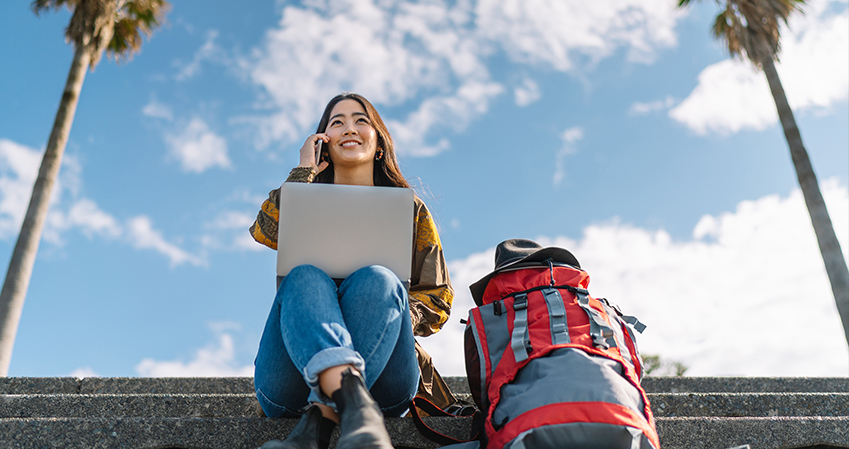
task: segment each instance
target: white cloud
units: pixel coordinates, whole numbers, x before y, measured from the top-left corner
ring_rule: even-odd
[[[221,212],[215,219],[204,225],[204,229],[208,232],[203,236],[203,244],[205,248],[216,249],[244,250],[255,251],[263,251],[266,247],[258,243],[253,239],[248,230],[254,222],[256,218],[256,212],[250,213],[230,210]],[[264,200],[259,200],[256,204],[260,204]]]
[[[541,98],[541,93],[538,84],[532,79],[526,77],[522,80],[522,84],[514,88],[514,98],[516,105],[523,107],[535,102]]]
[[[560,185],[566,174],[566,157],[577,152],[577,150],[573,144],[583,138],[583,132],[582,128],[578,126],[569,128],[563,131],[561,135],[563,146],[557,151],[555,162],[555,172],[553,176],[553,183],[555,186]]]
[[[18,233],[29,203],[32,190],[42,158],[42,152],[5,139],[0,139],[0,239],[12,236]]]
[[[191,78],[200,73],[202,63],[208,60],[216,62],[226,62],[226,58],[221,48],[215,43],[218,33],[216,30],[210,30],[206,36],[206,41],[195,53],[191,62],[183,64],[181,63],[176,63],[179,69],[178,73],[175,77],[177,81],[182,81]]]
[[[142,113],[146,116],[162,119],[169,121],[173,120],[173,113],[170,107],[167,105],[158,101],[153,97],[148,104],[143,107]]]
[[[540,244],[570,248],[593,279],[589,287],[594,296],[610,298],[628,313],[638,316],[649,327],[639,338],[642,352],[681,362],[688,367],[687,376],[845,376],[849,368],[847,344],[800,190],[786,197],[775,195],[740,203],[735,211],[705,217],[694,227],[694,239],[675,242],[666,232],[643,229],[614,222],[588,226],[580,239],[537,237]],[[457,323],[473,304],[467,287],[492,269],[494,248],[448,264],[456,293],[453,316],[440,334],[420,340],[444,375],[463,375],[462,342],[463,327]],[[849,189],[833,180],[822,183],[821,187],[845,255],[849,241]]]
[[[248,228],[254,221],[256,217],[242,212],[232,211],[224,211],[218,215],[218,217],[206,226],[215,229],[221,229],[228,230],[236,228]]]
[[[632,61],[648,62],[654,58],[656,49],[675,45],[674,23],[683,15],[672,0],[622,0],[603,2],[564,2],[556,0],[466,1],[390,2],[379,0],[329,0],[284,7],[279,26],[266,34],[265,43],[241,64],[249,70],[251,80],[266,94],[262,106],[270,112],[264,117],[241,118],[258,126],[257,145],[264,148],[274,141],[300,141],[313,129],[326,101],[343,90],[357,91],[381,107],[402,107],[413,110],[405,117],[385,117],[402,153],[427,157],[448,149],[448,140],[429,141],[433,129],[446,128],[462,131],[474,120],[487,112],[491,101],[506,89],[489,71],[486,58],[505,52],[510,63],[538,63],[562,71],[573,70],[575,57],[595,62],[613,54],[617,48],[626,48]],[[524,106],[541,98],[540,88],[527,78],[513,92],[517,105]]]
[[[559,0],[479,0],[475,8],[476,22],[480,34],[497,43],[517,62],[548,65],[560,71],[571,71],[583,58],[596,62],[609,56],[620,47],[628,48],[628,60],[640,62],[652,62],[657,48],[674,46],[676,42],[674,27],[677,21],[684,13],[675,7],[676,2],[667,0],[644,1],[638,0],[621,0],[598,2],[566,2]]]
[[[91,367],[85,366],[87,367],[81,367],[76,369],[69,374],[70,377],[79,378],[100,377]]]
[[[127,220],[126,226],[126,234],[130,244],[137,249],[151,249],[167,257],[172,267],[186,263],[198,266],[206,266],[208,262],[202,257],[191,254],[174,244],[167,242],[160,232],[153,228],[152,223],[150,218],[146,216],[138,216]]]
[[[490,100],[502,92],[504,87],[496,83],[481,83],[470,81],[460,86],[454,95],[438,96],[429,98],[421,103],[418,110],[409,115],[405,122],[386,120],[387,126],[391,131],[399,153],[417,156],[431,156],[446,150],[449,146],[447,140],[443,139],[435,145],[428,145],[425,141],[427,130],[440,125],[453,127],[457,131],[464,129],[468,124],[472,117],[481,115],[488,110]]]
[[[303,132],[312,131],[326,101],[340,92],[350,90],[364,94],[372,103],[390,106],[399,105],[427,90],[429,100],[421,102],[406,120],[395,120],[393,131],[401,149],[413,154],[432,154],[446,149],[445,143],[427,144],[424,138],[430,127],[468,122],[469,118],[486,110],[490,98],[500,93],[501,87],[490,80],[488,71],[479,56],[484,50],[464,28],[470,19],[461,6],[452,8],[440,1],[417,4],[405,2],[390,7],[375,1],[334,0],[327,2],[315,2],[303,8],[288,5],[283,11],[280,27],[269,32],[263,47],[254,52],[250,78],[268,94],[270,106],[278,112],[258,122],[261,130],[258,144],[262,147],[275,140],[301,140]],[[406,132],[404,127],[414,128],[416,132]]]
[[[112,238],[117,238],[122,232],[121,228],[113,216],[103,211],[91,200],[83,198],[72,206],[67,215],[68,223],[72,226],[79,227],[85,234],[98,234],[105,235]]]
[[[228,156],[227,142],[224,138],[211,131],[206,123],[198,118],[194,118],[189,123],[179,134],[166,135],[166,141],[170,147],[169,156],[179,161],[184,171],[199,173],[214,167],[231,168],[232,164]]]
[[[634,115],[643,115],[660,110],[668,109],[675,104],[675,98],[668,96],[664,99],[644,103],[638,102],[633,103],[629,111],[629,114]]]
[[[762,130],[776,122],[777,112],[763,73],[756,69],[751,64],[738,60],[726,60],[707,67],[699,74],[697,87],[676,107],[669,111],[669,116],[699,134],[714,132],[722,134],[737,132],[744,128]]]
[[[776,65],[791,107],[796,111],[826,109],[849,97],[849,17],[844,0],[822,0],[809,3],[806,14],[793,16],[788,27],[783,29],[781,62]],[[747,61],[727,60],[706,67],[699,76],[697,86],[681,103],[669,112],[669,116],[699,134],[715,133],[726,134],[746,129],[762,130],[776,123],[778,119],[774,102],[764,75]],[[841,12],[836,14],[831,6],[835,6]]]
[[[108,212],[102,210],[94,200],[78,196],[82,183],[81,173],[82,169],[77,160],[66,153],[59,179],[54,185],[49,210],[42,233],[42,240],[57,245],[63,244],[62,235],[71,230],[77,230],[89,237],[96,236],[113,240],[126,235],[131,238],[133,247],[140,249],[152,249],[166,256],[173,266],[185,263],[205,265],[205,259],[190,254],[175,245],[166,242],[159,231],[152,228],[149,218],[143,216],[130,219],[125,225]],[[0,139],[0,240],[17,236],[31,197],[32,189],[41,162],[42,152],[5,139]]]
[[[95,202],[87,198],[79,198],[71,196],[71,205],[66,209],[60,204],[52,204],[48,214],[42,236],[43,240],[58,245],[63,245],[62,235],[72,229],[77,229],[89,238],[96,236],[112,239],[118,239],[123,233],[123,228],[112,215],[100,209]]]
[[[179,360],[165,361],[159,361],[148,358],[142,360],[135,368],[139,376],[148,377],[248,377],[253,375],[253,365],[239,366],[237,361],[233,335],[230,331],[238,331],[240,327],[231,323],[211,323],[210,328],[216,333],[216,341],[196,351],[192,359],[188,361]]]
[[[5,139],[0,139],[0,240],[18,235],[31,198],[33,188],[43,155],[43,151],[36,150]],[[59,233],[75,225],[67,223],[65,210],[73,210],[78,205],[78,194],[81,184],[81,165],[72,155],[64,154],[61,170],[51,192],[50,207],[42,233],[43,240],[61,244]],[[79,222],[75,224],[85,228],[85,223]]]

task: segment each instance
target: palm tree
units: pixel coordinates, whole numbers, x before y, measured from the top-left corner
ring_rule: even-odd
[[[54,182],[57,176],[87,69],[94,70],[104,50],[116,61],[131,59],[133,53],[140,51],[142,43],[142,34],[149,36],[162,22],[169,5],[166,0],[34,0],[31,7],[37,15],[44,10],[65,7],[72,11],[72,17],[65,32],[66,40],[74,45],[75,51],[65,87],[33,190],[29,204],[0,295],[0,376],[7,375],[18,324],[29,283]]]
[[[712,29],[713,38],[724,41],[732,57],[747,58],[766,75],[790,151],[791,157],[812,223],[843,326],[846,340],[849,344],[849,271],[837,239],[810,160],[802,141],[801,135],[788,102],[775,66],[780,50],[780,23],[787,25],[788,15],[800,11],[805,0],[716,0],[724,9],[715,19]],[[686,7],[693,0],[679,0],[678,7]]]

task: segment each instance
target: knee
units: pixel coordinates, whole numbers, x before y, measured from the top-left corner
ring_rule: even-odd
[[[333,283],[332,279],[322,270],[312,265],[300,265],[293,268],[283,279],[278,288],[278,294],[285,289],[297,289],[302,286],[317,286],[323,283]]]
[[[403,283],[402,283],[392,270],[380,265],[371,265],[360,269],[351,275],[355,282],[373,286],[378,289],[384,289],[388,291],[395,291],[399,292],[405,290]]]
[[[394,272],[384,266],[376,265],[371,265],[360,269],[355,272],[346,279],[346,291],[349,287],[355,289],[363,294],[368,294],[371,301],[378,301],[383,300],[387,301],[387,306],[406,307],[406,289]]]
[[[363,281],[376,283],[382,285],[392,286],[396,284],[400,285],[401,283],[397,276],[389,269],[381,265],[371,265],[359,269],[351,275],[356,277]]]
[[[327,276],[322,270],[312,265],[305,264],[307,265],[300,265],[293,268],[286,277],[286,279],[303,280],[309,281]]]
[[[279,286],[276,297],[277,301],[281,301],[284,295],[288,301],[298,300],[301,298],[320,296],[325,294],[330,295],[335,291],[336,286],[332,279],[322,270],[312,265],[301,265],[292,269],[287,276],[284,277]]]

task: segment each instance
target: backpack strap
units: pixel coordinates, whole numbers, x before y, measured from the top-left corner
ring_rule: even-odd
[[[621,315],[621,319],[633,327],[637,332],[642,333],[647,326],[641,322],[635,316]]]
[[[547,288],[542,291],[548,307],[551,332],[551,340],[554,345],[571,343],[568,329],[565,306],[562,297],[557,289],[553,288]]]
[[[585,311],[588,315],[590,323],[590,335],[593,340],[593,345],[599,348],[606,349],[617,346],[614,337],[614,332],[601,316],[600,312],[589,305],[589,293],[586,289],[578,288],[574,288],[573,293],[577,295],[578,303]]]
[[[515,295],[513,305],[514,315],[513,330],[511,336],[511,347],[517,364],[529,358],[527,354],[531,351],[527,317],[528,297],[526,293],[522,293]]]
[[[459,415],[452,414],[442,410],[433,403],[422,397],[414,397],[410,409],[414,424],[418,431],[426,438],[442,446],[473,441],[479,439],[482,434],[482,423],[483,415],[479,410],[475,409],[473,414],[468,414],[469,409],[465,407],[461,411],[467,414]],[[426,424],[420,415],[418,409],[424,411],[428,416],[441,417],[464,417],[473,419],[472,430],[472,437],[469,439],[458,439],[444,434],[434,429]]]
[[[633,366],[639,365],[638,377],[642,377],[644,369],[642,358],[640,356],[637,340],[634,331],[641,333],[647,327],[634,316],[620,316],[620,319],[626,323],[625,328],[629,336],[634,348],[634,355],[633,353],[631,362]]]

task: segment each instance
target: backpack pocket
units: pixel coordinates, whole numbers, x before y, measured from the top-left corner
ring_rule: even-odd
[[[488,381],[492,379],[493,373],[499,364],[504,353],[510,344],[510,334],[508,330],[508,317],[504,310],[503,301],[497,301],[493,303],[471,309],[464,334],[464,346],[466,370],[471,394],[476,405],[486,415],[488,404],[487,395]]]

